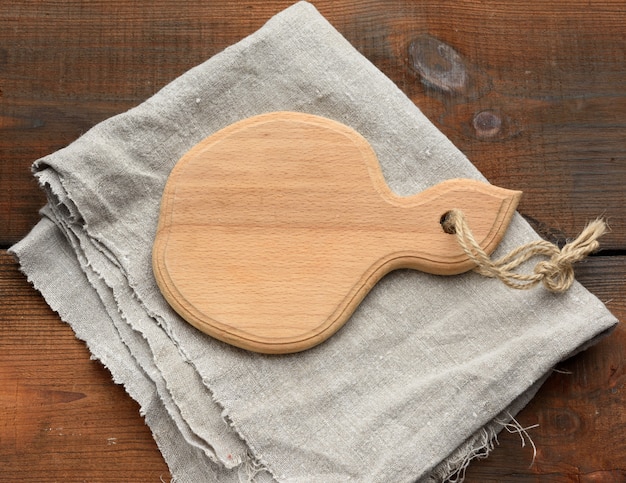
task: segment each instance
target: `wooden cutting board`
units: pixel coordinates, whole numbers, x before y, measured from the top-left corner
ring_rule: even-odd
[[[375,153],[367,141],[353,129],[332,120],[302,113],[275,112],[242,120],[204,139],[181,158],[174,168],[164,189],[159,224],[153,250],[153,269],[158,284],[167,301],[188,322],[213,337],[242,348],[263,353],[288,353],[307,349],[327,339],[343,325],[376,282],[392,269],[410,268],[441,275],[456,275],[474,267],[453,236],[444,232],[440,222],[444,214],[454,207],[462,210],[480,246],[489,254],[499,244],[522,194],[473,180],[449,180],[409,198],[397,196],[386,185]]]

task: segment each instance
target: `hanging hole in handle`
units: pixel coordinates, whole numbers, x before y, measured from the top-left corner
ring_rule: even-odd
[[[440,219],[440,223],[444,232],[448,234],[456,234],[456,229],[451,219],[451,211],[447,211],[442,215]]]

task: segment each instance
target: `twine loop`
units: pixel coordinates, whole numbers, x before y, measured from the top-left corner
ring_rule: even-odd
[[[455,234],[459,244],[466,254],[476,265],[475,271],[485,276],[499,279],[507,285],[516,289],[529,289],[541,282],[549,290],[555,292],[564,292],[570,288],[574,280],[574,270],[573,265],[581,260],[599,248],[598,239],[609,230],[604,220],[597,219],[587,225],[578,237],[561,248],[556,245],[545,240],[536,240],[518,247],[499,259],[493,260],[488,256],[476,241],[461,210],[454,209],[445,214],[441,222],[443,229],[448,233]],[[525,262],[535,257],[542,257],[547,258],[538,262],[531,273],[519,273],[516,269]]]

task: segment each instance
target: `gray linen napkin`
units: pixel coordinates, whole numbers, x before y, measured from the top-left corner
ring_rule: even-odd
[[[617,323],[601,302],[576,283],[566,294],[555,295],[544,290],[514,291],[495,281],[473,273],[452,277],[438,277],[404,269],[388,275],[370,293],[344,328],[323,344],[302,353],[270,357],[230,347],[199,332],[179,318],[162,298],[151,271],[151,253],[162,191],[169,172],[180,157],[201,139],[240,119],[269,111],[300,111],[332,118],[353,127],[373,145],[390,188],[401,195],[413,194],[451,177],[483,178],[478,171],[390,80],[354,49],[309,3],[300,2],[272,18],[263,28],[176,79],[138,107],[99,124],[69,146],[34,163],[34,173],[50,199],[41,221],[26,238],[11,249],[31,282],[139,404],[176,481],[237,481],[241,478],[298,482],[441,480],[462,469],[473,455],[488,451],[497,432],[527,403],[556,363],[594,342]],[[502,253],[537,236],[519,215],[515,217],[498,251]]]

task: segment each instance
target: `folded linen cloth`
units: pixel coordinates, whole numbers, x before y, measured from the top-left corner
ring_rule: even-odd
[[[451,177],[483,178],[473,166],[390,80],[365,59],[309,4],[302,1],[275,16],[257,32],[182,75],[138,107],[98,124],[69,146],[36,162],[33,169],[49,200],[33,232],[11,249],[31,282],[139,404],[176,481],[238,481],[242,478],[296,482],[445,480],[461,472],[473,455],[487,453],[497,432],[528,402],[556,363],[590,345],[617,323],[601,302],[576,283],[565,295],[539,290],[517,291],[474,273],[442,278],[410,270],[395,271],[377,284],[345,326],[324,344],[297,354],[269,356],[241,350],[210,338],[183,321],[165,302],[156,285],[151,268],[151,250],[157,224],[161,195],[169,172],[180,157],[203,138],[242,118],[273,111],[300,111],[332,118],[354,128],[372,144],[390,188],[400,195],[410,195]],[[517,214],[498,250],[502,253],[538,237]]]

